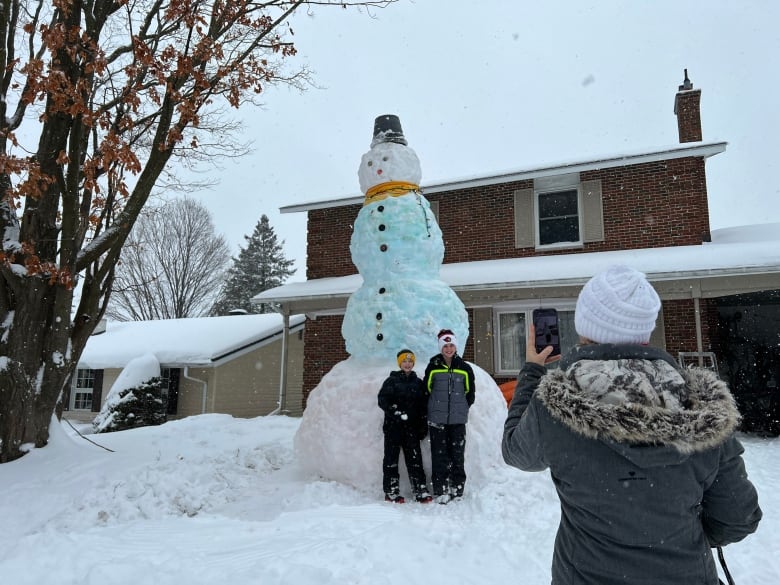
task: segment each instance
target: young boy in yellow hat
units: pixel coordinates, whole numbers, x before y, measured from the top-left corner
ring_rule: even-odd
[[[420,443],[427,433],[427,396],[422,387],[421,382],[414,370],[415,358],[414,353],[408,349],[403,349],[397,353],[397,360],[400,370],[392,371],[383,384],[378,395],[378,404],[385,414],[383,426],[384,437],[383,486],[386,501],[396,503],[404,503],[405,499],[400,494],[398,465],[400,452],[403,451],[409,478],[416,500],[421,503],[429,503],[432,499],[428,491],[427,482],[422,462]]]

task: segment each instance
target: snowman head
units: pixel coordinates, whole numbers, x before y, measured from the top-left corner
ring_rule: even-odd
[[[368,189],[377,185],[394,181],[401,181],[418,185],[421,180],[421,169],[419,160],[414,150],[397,142],[380,142],[374,146],[362,156],[358,174],[361,190],[365,194]]]
[[[402,182],[409,183],[419,186],[421,175],[420,163],[414,150],[408,147],[398,116],[389,114],[379,116],[375,119],[373,137],[370,151],[363,155],[358,173],[361,189],[364,194],[373,187],[392,182]]]

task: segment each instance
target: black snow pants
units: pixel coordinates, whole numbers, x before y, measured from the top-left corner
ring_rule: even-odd
[[[420,442],[413,430],[399,430],[392,432],[385,432],[384,439],[383,480],[383,489],[386,495],[393,496],[399,495],[399,455],[402,450],[411,486],[415,497],[419,498],[428,492],[426,479],[422,461]]]
[[[429,431],[431,448],[433,497],[449,494],[454,497],[459,497],[463,495],[466,478],[464,462],[466,439],[466,424],[444,425],[438,425],[430,424]]]

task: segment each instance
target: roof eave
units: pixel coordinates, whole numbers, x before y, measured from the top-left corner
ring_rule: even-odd
[[[726,151],[727,141],[707,143],[692,143],[646,152],[605,157],[583,161],[537,167],[488,175],[421,185],[422,191],[427,194],[513,182],[562,174],[596,170],[690,157],[708,158]],[[333,199],[284,206],[280,208],[280,213],[293,213],[358,204],[362,203],[364,199],[363,194]]]

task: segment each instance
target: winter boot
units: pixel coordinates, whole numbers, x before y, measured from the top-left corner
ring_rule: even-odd
[[[385,497],[385,501],[388,502],[399,504],[401,504],[405,503],[405,499],[403,496],[397,495],[386,494]]]

